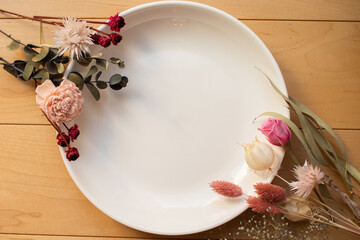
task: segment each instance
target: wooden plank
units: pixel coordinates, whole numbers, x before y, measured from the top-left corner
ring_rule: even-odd
[[[30,235],[10,234],[0,234],[0,239],[15,240],[91,240],[140,240],[145,238],[130,238],[114,237],[116,238],[108,237],[85,237],[65,236],[61,236],[41,235]],[[157,238],[146,238],[146,240],[154,240]]]
[[[300,1],[296,0],[275,0],[271,1],[255,0],[220,0],[216,1],[206,0],[197,0],[197,2],[212,6],[222,10],[240,19],[285,19],[308,20],[360,20],[360,2],[357,0],[304,0]],[[19,13],[31,15],[65,16],[92,17],[106,17],[117,12],[121,12],[135,6],[145,3],[154,2],[151,0],[124,0],[120,1],[116,0],[99,1],[95,0],[82,0],[74,1],[70,0],[56,1],[48,1],[34,0],[30,3],[25,0],[2,0],[1,8],[11,11],[15,11]],[[0,17],[6,17],[1,14]]]
[[[124,237],[153,238],[158,236],[144,233],[127,227],[111,219],[94,207],[79,191],[66,171],[55,142],[55,133],[51,126],[34,126],[0,125],[0,132],[0,179],[0,233],[28,234],[68,235],[75,236],[93,236]],[[360,169],[360,164],[358,160],[360,156],[360,130],[342,130],[337,132],[344,141],[349,153],[349,158],[356,168]],[[285,179],[291,179],[290,173],[291,160],[287,157],[280,173]],[[240,217],[228,224],[226,229],[234,232],[237,228]],[[211,236],[219,236],[224,233],[225,228],[212,230]],[[209,232],[187,237],[188,238],[203,238],[209,236]],[[300,149],[300,157],[304,158],[303,151],[295,141],[294,149]]]
[[[257,21],[244,21],[266,44],[277,60],[285,78],[289,94],[299,100],[305,103],[334,128],[360,128],[360,28],[360,23],[309,22]],[[12,77],[6,71],[0,70],[0,123],[47,124],[46,120],[42,117],[38,108],[35,103],[34,89],[33,82],[26,83]],[[39,24],[21,20],[0,20],[0,29],[10,33],[18,39],[37,44],[39,43]],[[0,37],[0,55],[11,60],[21,57],[19,52],[8,52],[4,47],[10,42],[6,37]],[[51,34],[52,26],[44,26],[45,43],[52,43]]]

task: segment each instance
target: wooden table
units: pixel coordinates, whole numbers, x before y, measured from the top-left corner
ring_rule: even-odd
[[[198,1],[220,9],[239,19],[249,27],[265,42],[277,61],[284,75],[289,94],[307,105],[332,126],[346,144],[350,160],[359,170],[360,168],[360,0],[222,0],[214,1],[200,0]],[[162,237],[133,230],[111,219],[94,207],[79,191],[66,171],[54,138],[54,131],[42,115],[35,102],[34,85],[14,78],[4,71],[0,72],[0,238],[5,239],[129,239],[160,238]],[[150,1],[146,0],[67,0],[49,1],[1,0],[0,6],[4,9],[28,15],[73,16],[89,19],[104,19],[113,14]],[[39,23],[13,18],[0,14],[0,29],[12,34],[16,38],[30,43],[39,43]],[[8,52],[5,47],[10,40],[1,35],[0,40],[0,56],[13,60],[22,56],[20,52]],[[340,236],[356,240],[355,236],[333,229],[329,233],[329,239],[335,239]],[[286,157],[280,175],[290,178],[289,169],[292,162]],[[52,44],[51,33],[52,27],[44,26],[44,41]],[[235,226],[240,217],[226,226]],[[200,234],[186,238],[202,238],[205,236]],[[303,150],[299,150],[298,155],[305,157]]]

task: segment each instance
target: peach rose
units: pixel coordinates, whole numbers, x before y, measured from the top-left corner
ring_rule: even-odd
[[[84,100],[80,90],[76,86],[71,80],[64,79],[58,87],[55,87],[51,80],[47,80],[36,88],[36,102],[40,107],[47,115],[50,119],[57,123],[62,123],[71,121],[83,110],[83,106]]]

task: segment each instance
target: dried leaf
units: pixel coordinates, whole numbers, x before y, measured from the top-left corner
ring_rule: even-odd
[[[14,51],[18,49],[19,47],[19,42],[15,40],[13,40],[10,44],[6,46],[7,49],[11,51]]]
[[[328,165],[324,158],[315,142],[315,141],[310,131],[305,117],[297,105],[281,92],[277,87],[271,80],[264,72],[260,70],[265,76],[268,80],[274,89],[274,90],[278,92],[288,104],[295,112],[299,119],[301,127],[302,127],[304,136],[307,144],[310,149],[313,156],[316,160],[316,162],[312,161],[315,166],[319,162],[326,166]]]
[[[341,140],[337,135],[333,129],[323,120],[317,115],[313,112],[306,106],[300,102],[291,97],[290,98],[299,108],[304,114],[308,115],[315,121],[316,121],[319,126],[323,128],[335,139],[339,146],[346,161],[348,161],[348,158],[344,143]]]
[[[326,185],[324,184],[318,184],[320,194],[324,197],[329,199],[333,199]]]
[[[90,58],[75,58],[74,60],[82,66],[86,67],[91,63],[92,59]]]
[[[42,79],[43,74],[47,71],[45,69],[41,69],[37,71],[36,71],[33,77],[35,79]]]
[[[91,83],[85,83],[86,86],[89,90],[97,102],[100,98],[100,93],[98,89]]]
[[[36,55],[38,54],[38,52],[34,50],[29,46],[31,44],[27,44],[27,45],[23,47],[23,51],[27,54]]]

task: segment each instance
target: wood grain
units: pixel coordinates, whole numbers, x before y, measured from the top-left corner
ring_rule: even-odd
[[[0,234],[0,239],[15,240],[85,240],[89,239],[96,240],[140,240],[145,238],[132,238],[114,237],[116,238],[108,237],[84,237],[64,236],[60,236],[40,235],[29,235],[9,234]],[[155,238],[146,238],[146,240],[155,240]]]
[[[82,195],[73,182],[66,170],[59,153],[55,140],[55,133],[51,126],[33,126],[1,125],[0,130],[0,176],[0,233],[33,234],[84,236],[135,237],[142,238],[159,237],[159,236],[143,233],[127,227],[109,218],[97,209]],[[360,130],[341,130],[337,132],[348,148],[350,161],[359,169],[360,163],[358,159],[360,155],[360,150],[356,147],[360,145]],[[287,157],[280,173],[285,179],[290,179],[291,172],[289,170],[292,163]],[[237,223],[241,216],[230,223],[228,230],[233,231],[237,229]],[[189,237],[203,239],[205,233]],[[212,234],[223,234],[223,230],[215,229]],[[293,148],[301,149],[297,142]],[[300,150],[300,157],[304,156]]]
[[[275,21],[244,21],[267,45],[277,61],[283,73],[287,86],[289,94],[307,105],[334,128],[345,128],[360,129],[360,23],[321,22]],[[10,76],[7,72],[0,71],[0,123],[37,124],[46,124],[46,120],[42,117],[38,108],[35,103],[33,82],[23,82]],[[34,43],[39,43],[39,24],[21,20],[0,20],[0,28],[12,34],[15,38]],[[0,55],[12,60],[21,57],[21,52],[8,52],[4,47],[10,42],[6,37],[0,37]],[[47,43],[51,43],[51,32],[52,26],[44,26],[44,35]],[[25,26],[28,31],[23,31]]]
[[[280,19],[287,20],[291,19],[302,20],[360,20],[360,2],[357,0],[276,0],[269,1],[259,0],[219,0],[215,1],[207,0],[194,0],[197,2],[209,5],[222,10],[240,19]],[[95,0],[80,0],[74,1],[70,0],[54,1],[32,0],[31,3],[25,0],[1,0],[1,7],[3,9],[29,15],[62,16],[66,16],[89,17],[98,17],[105,18],[112,14],[123,11],[135,6],[146,3],[153,2],[152,0],[109,0],[105,1]],[[0,17],[7,17],[1,14]]]

